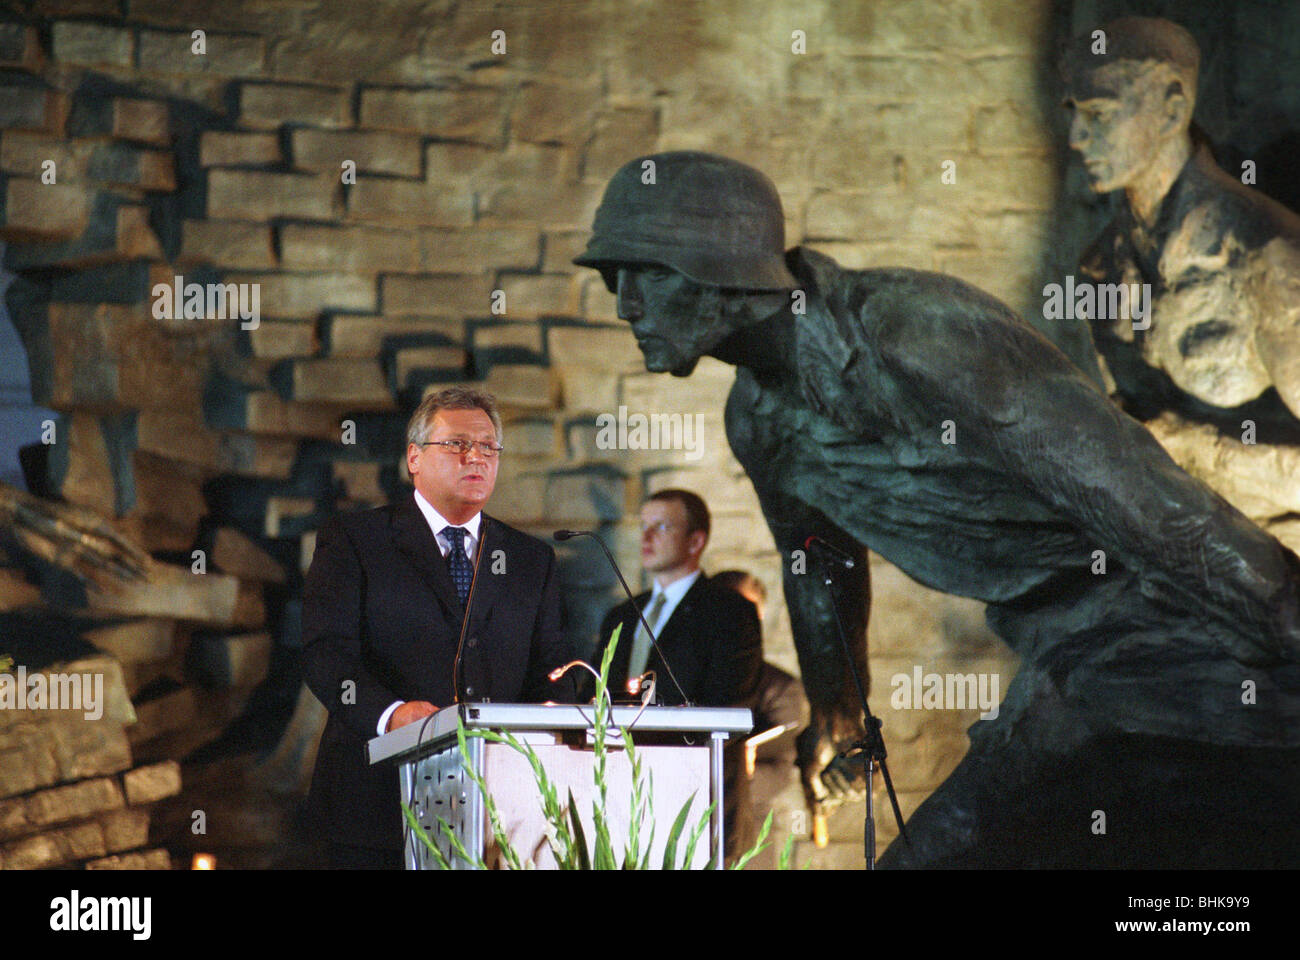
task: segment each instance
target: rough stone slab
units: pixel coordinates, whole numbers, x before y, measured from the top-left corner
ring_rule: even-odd
[[[348,196],[348,215],[350,219],[379,222],[386,226],[415,225],[468,226],[474,222],[474,196],[467,190],[446,190],[437,179],[431,178],[430,182],[359,175]]]
[[[279,137],[273,133],[253,133],[222,131],[204,131],[200,138],[200,165],[205,167],[222,166],[267,166],[277,164],[283,160]]]
[[[123,778],[127,803],[131,806],[137,806],[178,794],[181,789],[181,773],[179,763],[170,760],[160,763],[137,768],[126,773]]]
[[[39,180],[46,169],[45,161],[53,161],[56,182],[75,182],[85,178],[89,158],[99,144],[93,141],[62,139],[11,127],[0,130],[0,170],[23,177]],[[8,88],[0,87],[0,104],[9,96]]]
[[[287,387],[288,398],[300,402],[312,402],[342,405],[354,405],[359,409],[390,409],[394,402],[382,369],[375,360],[357,359],[311,359],[293,361],[277,379]]]
[[[3,214],[0,221],[3,225],[2,235],[6,239],[70,240],[78,236],[86,229],[92,206],[93,194],[84,187],[70,184],[46,184],[34,179],[10,178],[5,186]]]
[[[148,842],[150,816],[147,810],[135,808],[127,808],[110,813],[100,818],[99,824],[102,830],[104,844],[108,853],[116,853],[142,846]]]
[[[544,256],[541,267],[544,273],[556,273],[577,272],[581,269],[572,263],[573,259],[585,251],[591,236],[590,229],[561,231],[548,231],[544,236]]]
[[[173,74],[213,74],[232,77],[253,77],[262,74],[266,53],[266,39],[253,34],[236,34],[205,31],[205,51],[202,55],[193,52],[194,41],[191,32],[175,32],[144,29],[139,32],[139,69],[146,73]]]
[[[50,268],[87,269],[109,264],[146,259],[161,259],[163,255],[160,243],[149,222],[147,209],[140,205],[124,203],[119,195],[106,192],[91,193],[88,221],[84,230],[76,237],[58,242],[31,243],[11,247],[6,258],[6,267],[15,271]]]
[[[631,157],[653,153],[656,149],[659,130],[658,111],[644,108],[625,108],[606,112],[596,120],[593,136],[585,144],[583,154],[583,171],[586,178],[604,182]]]
[[[617,326],[575,325],[551,326],[546,330],[549,355],[553,364],[590,368],[601,371],[616,372],[638,372],[644,368],[643,358],[629,329],[625,325]]]
[[[36,71],[41,64],[42,56],[36,28],[18,23],[0,23],[0,66],[13,67],[30,71]]]
[[[539,262],[540,231],[534,227],[514,227],[504,226],[463,230],[423,229],[419,235],[421,269],[425,271],[468,274],[492,272],[498,270],[536,270]]]
[[[339,184],[338,178],[327,174],[315,175],[215,168],[208,173],[208,196],[207,215],[213,219],[250,220],[262,222],[274,217],[298,217],[312,219],[328,219],[335,215]]]
[[[299,321],[284,321],[264,320],[254,329],[240,333],[247,336],[248,347],[252,356],[261,360],[280,360],[290,358],[315,356],[320,352],[315,320]]]
[[[72,64],[99,66],[130,67],[133,61],[134,39],[131,30],[93,23],[64,21],[54,23],[51,31],[53,55],[55,60]]]
[[[19,571],[11,569],[0,569],[0,612],[8,612],[41,603],[41,595],[39,587],[28,582]]]
[[[134,722],[134,714],[123,680],[120,663],[110,656],[94,655],[76,660],[53,663],[27,672],[28,679],[38,672],[46,677],[47,706],[52,703],[51,684],[57,683],[59,694],[66,697],[75,697],[79,691],[83,698],[81,707],[73,709],[0,709],[0,732],[15,724],[68,721],[121,726]],[[102,696],[96,707],[103,711],[101,716],[93,720],[86,720],[86,699],[94,696],[94,678],[100,678]],[[75,688],[68,683],[74,673],[82,678]],[[91,688],[86,688],[86,676],[91,677]]]
[[[210,431],[199,422],[198,411],[142,410],[137,419],[137,449],[151,452],[174,461],[192,464],[211,474],[225,474],[283,480],[289,478],[297,450],[297,444],[293,441]]]
[[[156,849],[148,851],[111,856],[104,858],[85,863],[86,870],[170,870],[172,866],[170,855],[165,849]]]
[[[504,293],[504,318],[534,318],[547,315],[554,316],[576,316],[579,312],[578,294],[580,287],[573,277],[562,275],[551,276],[539,275],[503,275],[499,281],[500,288]]]
[[[215,532],[210,560],[221,571],[238,577],[242,580],[250,580],[259,582],[282,583],[286,582],[286,573],[281,564],[242,532],[232,527],[221,527]]]
[[[546,481],[545,504],[545,516],[557,523],[571,524],[581,529],[601,523],[615,521],[626,511],[626,480],[606,472],[581,471],[548,476]]]
[[[473,333],[473,348],[475,352],[507,348],[515,348],[539,355],[543,354],[543,328],[541,324],[532,322],[505,322],[476,326]]]
[[[208,263],[218,267],[249,270],[268,270],[276,266],[271,229],[267,224],[244,221],[200,220],[185,220],[182,225],[182,245],[177,260],[177,264]]]
[[[277,128],[288,121],[330,128],[344,127],[350,124],[351,110],[347,91],[340,88],[274,83],[245,83],[240,86],[240,124],[255,129]]]
[[[407,230],[391,230],[366,226],[334,226],[287,224],[280,231],[281,256],[284,269],[295,271],[327,270],[348,273],[377,273],[381,270],[415,272],[421,269],[417,237]]]
[[[414,342],[453,345],[464,343],[464,322],[458,319],[423,319],[339,314],[329,318],[326,326],[329,354],[334,357],[373,357],[379,355],[389,342]]]
[[[380,281],[380,295],[383,313],[387,316],[408,316],[431,315],[454,316],[460,315],[491,316],[492,277],[479,275],[422,275],[384,274]]]
[[[197,637],[192,642],[192,648],[195,652],[195,665],[205,682],[222,689],[256,686],[266,678],[269,670],[273,641],[268,633],[261,632],[223,637]]]
[[[309,517],[316,512],[316,501],[306,497],[277,496],[269,498],[266,505],[265,524],[265,535],[274,538],[293,535],[285,528],[297,525],[305,518]]]
[[[285,401],[274,392],[267,390],[255,390],[228,399],[217,412],[208,412],[209,423],[224,428],[242,430],[249,433],[272,436],[311,437],[337,441],[340,435],[339,411],[307,404]]]
[[[54,824],[85,817],[124,806],[125,799],[115,779],[104,777],[40,791],[26,797],[2,802],[0,806],[0,836],[11,836]]]
[[[554,407],[555,387],[551,371],[546,367],[523,364],[494,364],[483,387],[494,395],[502,406],[520,409],[550,409]]]
[[[503,133],[503,93],[490,87],[453,90],[430,89],[424,90],[374,87],[361,90],[360,109],[360,125],[366,128],[405,131],[461,140],[472,140],[485,143],[499,143]]]
[[[135,706],[138,717],[137,723],[127,729],[128,737],[133,748],[163,735],[188,726],[196,721],[198,710],[198,701],[194,688],[186,686],[147,701],[137,702]]]
[[[228,275],[229,282],[256,283],[260,288],[260,310],[263,318],[311,318],[328,309],[362,312],[373,312],[376,307],[376,284],[373,276],[328,272],[295,274],[283,273],[233,273]]]
[[[139,98],[94,98],[82,97],[74,102],[68,118],[68,131],[75,136],[92,137],[108,137],[139,142],[156,146],[170,146],[169,110],[166,102]]]
[[[136,508],[117,524],[120,530],[135,539],[146,550],[188,553],[196,539],[200,520],[208,513],[202,487],[202,478],[198,471],[184,464],[163,460],[146,452],[138,451],[135,456]]]
[[[0,861],[7,870],[28,870],[55,867],[80,859],[103,856],[106,851],[102,830],[98,824],[90,823],[51,831],[11,843],[0,850]]]
[[[311,171],[325,171],[336,177],[342,177],[344,161],[352,161],[355,171],[419,178],[422,171],[422,140],[418,137],[383,131],[330,131],[302,128],[293,130],[291,137],[291,154],[294,167]]]
[[[92,629],[82,634],[83,639],[125,664],[155,662],[168,659],[174,652],[175,622],[171,620],[144,618]]]
[[[332,474],[335,480],[342,484],[348,498],[354,500],[384,502],[387,498],[387,493],[379,482],[383,464],[371,462],[333,461],[332,466]]]
[[[121,143],[98,144],[91,154],[87,163],[87,177],[106,184],[129,187],[147,191],[173,191],[176,187],[173,159],[172,153],[165,151],[141,149]]]
[[[457,373],[463,372],[467,362],[467,354],[463,349],[455,347],[409,347],[396,350],[393,355],[392,364],[395,379],[398,389],[406,389],[411,374],[426,371],[438,371],[447,373],[453,376]]]
[[[58,781],[64,782],[89,777],[117,773],[130,767],[132,760],[124,727],[105,721],[70,720],[51,724],[48,732],[54,760],[58,770]]]
[[[89,592],[91,609],[128,615],[159,617],[228,626],[233,622],[238,590],[238,579],[216,572],[195,575],[190,569],[154,563],[147,582],[124,584],[112,593]]]
[[[32,82],[7,83],[0,87],[0,125],[6,131],[17,129],[37,131],[61,136],[69,113],[69,101],[63,93]]]
[[[519,140],[541,143],[582,143],[591,136],[602,94],[596,85],[567,85],[543,81],[524,84],[511,112],[511,135]],[[625,160],[635,154],[630,148],[625,154]]]

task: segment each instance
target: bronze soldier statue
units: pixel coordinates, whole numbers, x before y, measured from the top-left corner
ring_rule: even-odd
[[[1300,560],[1175,464],[1144,428],[1122,412],[1052,344],[995,298],[953,277],[907,269],[847,270],[809,248],[784,249],[784,220],[777,192],[765,175],[734,160],[699,152],[669,152],[633,160],[613,175],[596,216],[589,248],[574,262],[600,270],[652,371],[688,376],[704,354],[738,367],[725,415],[728,441],[753,483],[785,567],[783,584],[813,718],[799,745],[806,791],[819,797],[817,767],[860,729],[861,714],[848,684],[827,593],[814,569],[799,574],[789,558],[814,534],[862,559],[871,548],[928,587],[986,601],[989,624],[1023,659],[997,719],[974,724],[967,760],[912,816],[912,851],[891,847],[882,863],[972,864],[1033,812],[1011,815],[1047,756],[1059,761],[1086,738],[1131,732],[1222,745],[1297,744],[1297,679],[1289,664],[1300,652]],[[1287,693],[1259,711],[1205,711],[1207,697],[1235,697],[1243,665],[1254,665],[1261,685]],[[866,562],[859,562],[838,603],[864,661],[869,588]],[[819,779],[834,784],[845,769],[832,767]]]

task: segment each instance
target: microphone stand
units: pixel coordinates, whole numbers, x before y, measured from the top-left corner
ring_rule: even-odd
[[[901,835],[911,850],[911,842],[905,827],[886,761],[887,754],[882,733],[882,723],[870,710],[864,685],[849,644],[845,627],[838,607],[832,570],[833,564],[823,559],[824,581],[827,587],[844,655],[858,692],[864,719],[865,735],[837,756],[847,758],[855,751],[861,756],[865,776],[866,806],[864,828],[864,855],[867,869],[874,871],[876,859],[876,842],[874,818],[873,778],[875,765],[879,763],[892,809]]]

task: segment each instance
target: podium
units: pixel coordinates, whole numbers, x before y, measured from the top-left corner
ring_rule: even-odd
[[[473,703],[441,710],[425,722],[415,722],[367,742],[369,763],[396,763],[402,803],[410,807],[454,869],[470,866],[455,855],[436,822],[439,815],[450,824],[467,853],[492,866],[500,860],[482,795],[463,769],[457,741],[457,717],[462,714],[467,731],[480,727],[509,733],[535,750],[563,803],[571,789],[586,838],[592,838],[594,708],[590,705],[553,705]],[[730,735],[748,733],[752,726],[751,711],[738,707],[614,707],[606,733],[607,816],[615,850],[622,851],[631,817],[631,770],[618,728],[627,726],[646,781],[653,783],[652,809],[656,825],[650,863],[658,866],[672,822],[693,793],[692,808],[678,850],[682,852],[690,826],[699,822],[711,801],[714,805],[705,845],[697,847],[691,866],[721,868],[723,861],[723,746]],[[507,745],[467,736],[468,761],[487,786],[513,848],[538,868],[554,867],[535,778],[526,758]],[[437,869],[434,855],[408,830],[404,864],[408,870]],[[650,825],[647,821],[641,842],[647,842]]]

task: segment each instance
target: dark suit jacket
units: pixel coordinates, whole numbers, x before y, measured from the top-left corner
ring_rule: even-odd
[[[729,706],[752,707],[762,665],[761,630],[754,605],[735,591],[715,585],[702,573],[661,628],[657,640],[688,700],[696,706]],[[609,686],[612,697],[626,699],[626,683],[632,643],[639,620],[631,604],[626,601],[609,611],[602,624],[595,662],[598,666],[615,625],[624,624],[611,666]],[[666,705],[681,705],[683,700],[653,646],[646,667],[656,673],[658,697]],[[644,610],[652,594],[648,591],[635,597],[636,609]]]
[[[376,736],[380,714],[395,700],[426,700],[442,708],[455,702],[454,664],[465,618],[444,557],[410,490],[394,503],[381,508],[334,516],[319,529],[314,557],[305,581],[303,619],[305,681],[329,712],[316,763],[309,803],[328,841],[394,849],[401,847],[402,827],[397,773],[393,764],[367,764],[364,743]],[[548,545],[484,514],[468,623],[460,656],[466,701],[526,702],[571,701],[575,693],[569,678],[551,684],[546,673],[573,658],[560,630],[560,605],[555,553]]]
[[[733,590],[715,585],[702,573],[660,629],[657,642],[689,701],[695,706],[727,706],[755,708],[762,665],[761,629],[753,603]],[[725,850],[728,863],[755,839],[750,793],[743,769],[743,734],[729,740],[724,759]],[[598,665],[616,624],[624,624],[610,669],[609,690],[614,700],[627,699],[626,682],[632,645],[639,619],[633,606],[626,601],[609,612],[603,622],[596,656]],[[656,672],[657,698],[667,706],[680,705],[684,702],[653,646],[645,668]],[[644,610],[653,593],[647,591],[634,598],[636,609]]]

